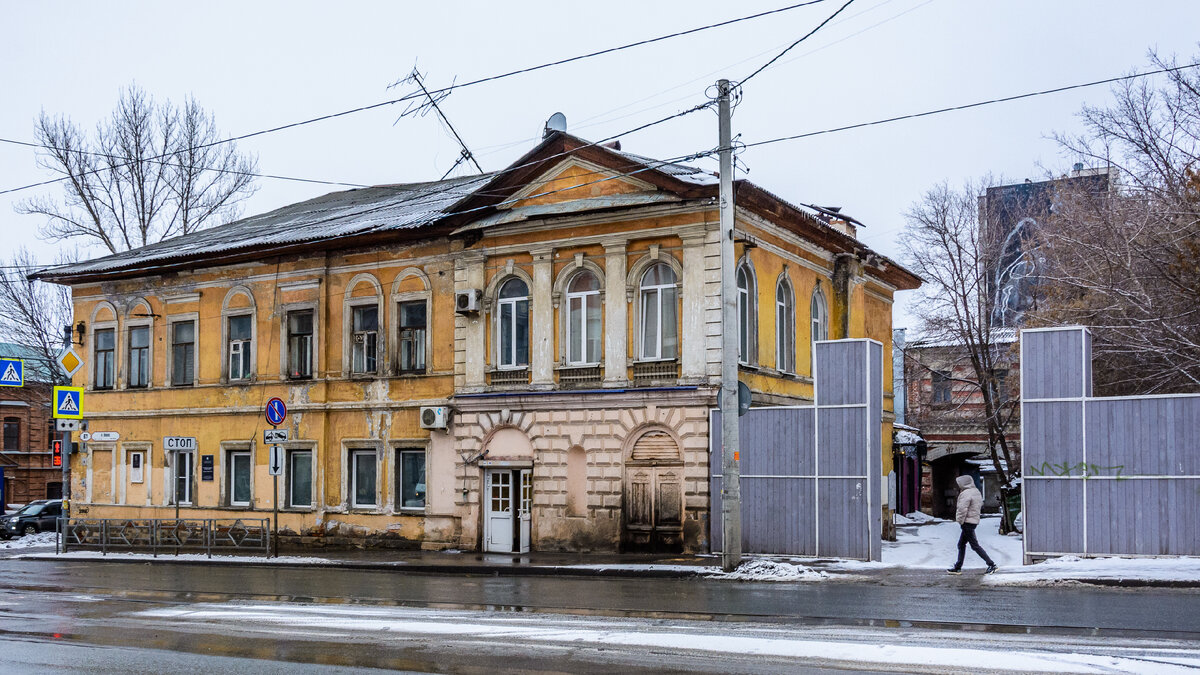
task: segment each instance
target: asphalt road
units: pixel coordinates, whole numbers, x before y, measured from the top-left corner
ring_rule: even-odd
[[[977,672],[1088,671],[1094,664],[1078,659],[1105,656],[1100,670],[1153,671],[1200,663],[1200,593],[1153,589],[912,587],[821,582],[813,584],[748,583],[695,579],[658,579],[417,575],[385,571],[45,561],[0,560],[0,672],[266,672],[334,673],[367,668],[420,672],[504,673],[509,672],[820,672],[829,670],[955,672],[965,667]]]

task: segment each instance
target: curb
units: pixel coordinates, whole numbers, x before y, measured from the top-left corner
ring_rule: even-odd
[[[680,579],[705,577],[709,572],[699,570],[646,570],[611,568],[577,568],[541,565],[508,566],[500,565],[427,564],[415,563],[393,562],[330,561],[297,563],[281,562],[275,563],[238,560],[223,560],[219,557],[203,560],[188,559],[182,560],[167,556],[147,559],[109,558],[104,557],[86,558],[68,558],[47,554],[13,555],[13,559],[55,562],[88,562],[128,564],[205,565],[228,567],[280,568],[293,569],[341,569],[367,571],[395,571],[419,574],[449,574],[471,576],[559,577],[563,576],[637,578],[667,578]]]

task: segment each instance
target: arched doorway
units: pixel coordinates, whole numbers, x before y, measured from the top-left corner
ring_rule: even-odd
[[[651,428],[636,435],[626,454],[622,540],[622,551],[659,552],[681,552],[683,541],[683,463],[677,440],[664,429]]]
[[[489,552],[512,553],[525,553],[531,550],[532,508],[532,473],[533,447],[525,433],[517,428],[503,427],[493,431],[485,443],[487,460],[479,461],[484,473],[483,514],[483,549]]]

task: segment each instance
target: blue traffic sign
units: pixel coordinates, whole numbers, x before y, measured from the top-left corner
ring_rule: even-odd
[[[276,397],[269,400],[266,405],[265,416],[269,423],[276,426],[283,423],[287,414],[286,405],[281,399]]]
[[[0,358],[0,386],[18,387],[23,386],[23,360],[12,358]]]
[[[83,419],[83,388],[61,386],[53,388],[53,397],[54,405],[52,417],[58,419]]]

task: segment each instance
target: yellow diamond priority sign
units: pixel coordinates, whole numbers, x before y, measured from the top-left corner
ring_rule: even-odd
[[[73,376],[79,369],[83,365],[83,361],[75,351],[73,347],[68,347],[59,354],[57,359],[57,363],[63,371],[69,377]]]

